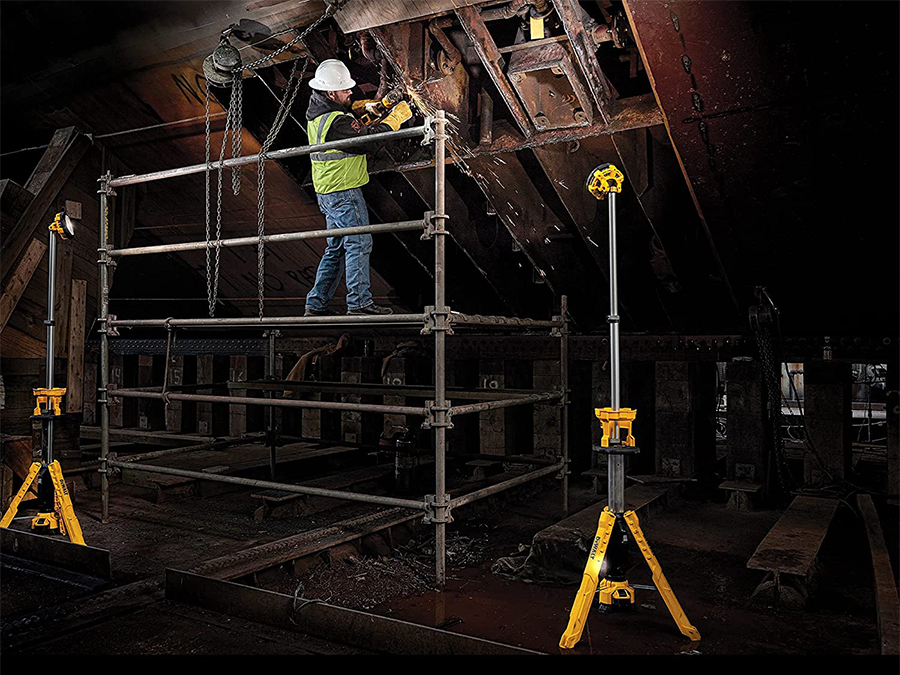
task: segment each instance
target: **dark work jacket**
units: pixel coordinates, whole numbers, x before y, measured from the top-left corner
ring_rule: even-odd
[[[357,120],[349,110],[328,98],[318,90],[313,90],[310,98],[306,116],[308,122],[322,115],[334,111],[339,111],[347,114],[338,116],[332,123],[326,135],[325,142],[358,137],[383,132],[392,131],[391,127],[385,123],[374,124],[367,127]],[[377,150],[377,146],[369,145],[362,145],[349,148],[345,148],[341,151],[351,154],[364,154],[371,153]]]

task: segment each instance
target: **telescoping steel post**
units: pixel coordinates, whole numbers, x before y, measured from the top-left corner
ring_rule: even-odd
[[[449,497],[446,493],[445,475],[447,410],[446,389],[446,335],[448,324],[448,310],[446,306],[445,227],[445,179],[446,121],[445,112],[441,110],[437,112],[435,123],[435,206],[433,215],[434,221],[435,268],[434,272],[435,284],[434,328],[435,344],[435,396],[431,419],[435,435],[435,502],[434,506],[436,586],[442,590],[446,581],[446,524],[448,520]]]
[[[611,409],[615,412],[620,410],[620,361],[619,338],[616,235],[616,193],[611,190],[608,194],[610,284],[610,315],[608,319],[610,328]],[[621,515],[624,511],[624,455],[610,453],[608,457],[608,506],[614,514]],[[618,424],[613,423],[612,439],[619,439]]]

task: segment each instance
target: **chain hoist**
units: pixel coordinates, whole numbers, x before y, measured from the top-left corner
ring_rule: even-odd
[[[237,25],[232,25],[221,35],[219,47],[202,63],[206,82],[205,113],[205,176],[206,198],[205,202],[206,268],[209,315],[213,318],[217,301],[220,264],[223,166],[225,150],[230,131],[232,159],[240,156],[242,141],[242,92],[243,70],[249,70],[256,75],[255,70],[262,65],[271,61],[301,41],[324,21],[342,8],[346,0],[330,1],[322,15],[291,40],[272,52],[245,65],[241,64],[240,52],[227,41]],[[260,319],[264,312],[265,161],[266,155],[289,115],[309,63],[308,54],[303,61],[303,67],[298,77],[296,59],[285,92],[272,125],[259,154],[258,171],[258,298]],[[222,86],[231,86],[232,90],[218,162],[216,241],[214,245],[211,236],[210,175],[210,82]],[[232,171],[232,191],[235,196],[239,195],[241,186],[241,166],[233,166]],[[296,27],[276,33],[269,37],[300,30]],[[211,248],[215,248],[214,261]]]

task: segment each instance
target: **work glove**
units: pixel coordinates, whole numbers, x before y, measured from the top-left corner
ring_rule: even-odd
[[[407,102],[401,100],[382,121],[383,123],[387,124],[395,131],[399,130],[402,123],[408,120],[412,117],[412,112]]]
[[[376,99],[364,99],[362,100],[351,102],[351,111],[358,116],[362,115],[365,112],[373,113],[376,109],[376,105],[380,102]]]

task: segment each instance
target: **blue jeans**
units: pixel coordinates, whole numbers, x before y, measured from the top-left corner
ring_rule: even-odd
[[[372,235],[366,234],[340,237],[328,237],[326,249],[318,266],[315,284],[306,297],[306,307],[318,311],[323,310],[336,291],[341,278],[346,271],[347,305],[349,310],[360,309],[373,304],[370,288],[370,255],[372,248]],[[328,229],[333,229],[369,225],[368,210],[360,187],[327,194],[317,194],[319,208],[325,216]]]

